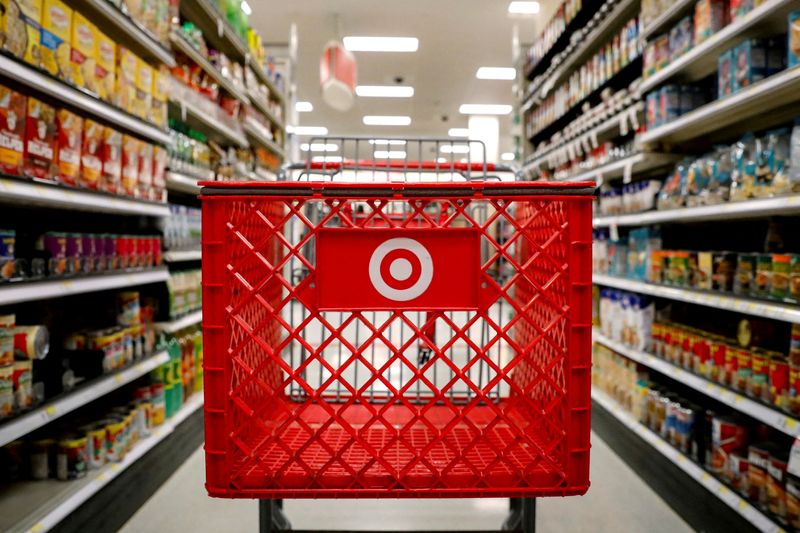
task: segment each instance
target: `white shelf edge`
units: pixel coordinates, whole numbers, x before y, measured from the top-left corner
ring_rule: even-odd
[[[246,59],[249,55],[249,51],[245,43],[235,32],[233,28],[222,13],[208,0],[194,0],[185,3],[189,4],[192,3],[198,6],[208,20],[213,21],[213,26],[217,28],[217,38],[225,40],[230,47],[236,51],[239,55],[238,59]]]
[[[226,91],[242,103],[248,103],[249,99],[242,89],[238,87],[227,78],[204,57],[196,50],[191,45],[186,39],[175,30],[170,33],[170,41],[173,46],[186,55],[199,66],[210,76]]]
[[[662,33],[679,14],[695,4],[695,0],[678,0],[670,6],[667,10],[662,13],[652,22],[641,30],[640,37],[646,40],[652,35]]]
[[[708,103],[666,124],[645,132],[638,137],[637,142],[641,145],[667,140],[677,132],[686,131],[703,124],[713,124],[709,129],[695,129],[695,133],[680,140],[688,140],[701,137],[704,133],[721,130],[730,124],[737,123],[751,116],[757,116],[789,102],[773,96],[775,92],[786,91],[790,101],[797,101],[796,95],[800,87],[800,66],[788,69],[760,81],[745,89]],[[745,114],[736,114],[737,108],[748,106],[752,106],[752,111]],[[732,117],[728,122],[719,120],[721,116]],[[758,102],[765,104],[771,101],[771,105],[752,105]]]
[[[781,215],[800,212],[800,194],[792,196],[731,202],[713,205],[682,208],[612,216],[599,216],[593,220],[594,227],[629,226],[656,224],[665,222],[682,223],[688,223],[700,221],[721,220],[736,218]]]
[[[593,331],[593,340],[630,359],[672,378],[693,389],[729,406],[782,432],[794,437],[800,436],[800,421],[791,417],[780,411],[757,402],[747,396],[728,389],[651,354],[636,350],[608,338],[596,331]]]
[[[172,251],[165,251],[162,255],[162,259],[166,262],[175,262],[196,261],[201,259],[201,250],[196,250]]]
[[[35,524],[26,531],[30,533],[43,533],[52,529],[93,496],[98,493],[113,480],[134,464],[175,431],[175,429],[194,413],[203,406],[204,400],[202,391],[193,395],[172,418],[166,421],[160,426],[152,430],[151,435],[139,441],[124,458],[121,462],[107,464],[98,471],[90,471],[88,475],[93,478],[60,504],[39,518]]]
[[[243,126],[245,133],[250,135],[258,144],[269,150],[282,159],[285,158],[285,153],[274,141],[264,136],[264,135],[261,131],[261,127],[253,123],[252,119],[246,119],[243,124]]]
[[[176,192],[182,192],[190,194],[199,194],[201,187],[197,184],[202,180],[177,172],[169,171],[166,177],[167,189]]]
[[[625,158],[602,165],[590,170],[584,171],[567,178],[558,179],[557,181],[591,181],[596,180],[598,176],[605,180],[623,177],[629,166],[631,175],[668,166],[678,161],[680,156],[668,154],[649,152],[640,152]]]
[[[96,400],[146,374],[169,361],[169,355],[164,351],[149,357],[124,370],[98,378],[90,384],[78,388],[74,391],[27,413],[11,419],[0,426],[0,446],[7,444],[91,402]]]
[[[167,333],[174,333],[181,330],[202,323],[202,310],[198,310],[187,315],[179,319],[169,322],[155,324],[157,328]]]
[[[784,530],[746,500],[728,488],[703,469],[649,429],[641,424],[625,411],[610,397],[605,393],[593,387],[591,394],[592,400],[598,404],[607,412],[619,421],[635,434],[644,440],[670,461],[748,521],[757,529],[766,533],[777,533]]]
[[[167,218],[170,214],[168,205],[102,194],[76,189],[72,189],[31,181],[26,181],[0,177],[0,201],[24,202],[30,204],[48,207],[94,212],[100,212],[127,215],[139,215]]]
[[[716,48],[724,48],[728,43],[735,44],[731,41],[736,41],[739,35],[762,21],[774,12],[792,4],[795,0],[766,0],[763,4],[755,8],[742,18],[731,23],[669,64],[663,69],[643,81],[640,88],[642,95],[679,74],[698,60],[704,59],[713,53]]]
[[[95,117],[132,132],[158,144],[168,145],[172,142],[168,132],[116,108],[94,96],[48,76],[42,72],[19,61],[0,54],[0,75],[9,78],[31,89],[42,93],[62,103],[70,105]]]
[[[775,302],[763,301],[691,289],[685,289],[659,285],[594,273],[592,283],[643,294],[714,308],[736,312],[800,324],[800,306]]]
[[[214,132],[241,147],[248,147],[249,145],[243,133],[235,130],[229,127],[225,124],[216,120],[190,102],[182,100],[179,101],[172,98],[169,99],[178,107],[199,122],[203,124],[205,130]]]
[[[113,289],[123,288],[167,281],[169,273],[165,266],[153,269],[136,272],[123,272],[111,274],[104,274],[82,277],[39,281],[7,283],[0,285],[0,301],[4,305],[62,297]]]

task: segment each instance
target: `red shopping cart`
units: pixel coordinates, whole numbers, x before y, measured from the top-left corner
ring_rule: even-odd
[[[366,139],[327,139],[312,142],[341,146],[343,156],[314,160],[289,168],[299,174],[284,182],[203,183],[203,271],[207,490],[212,497],[261,498],[274,516],[278,511],[273,502],[285,498],[330,498],[529,497],[583,494],[589,486],[591,325],[591,204],[594,186],[586,183],[534,183],[500,179],[503,168],[481,162],[437,160],[429,163],[408,158],[410,147],[419,145],[419,159],[455,141],[405,140],[403,160],[365,161],[345,143],[366,144]]]

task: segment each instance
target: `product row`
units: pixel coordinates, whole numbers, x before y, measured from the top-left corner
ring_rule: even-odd
[[[623,143],[606,142],[601,144],[596,148],[582,154],[575,154],[574,158],[554,169],[552,174],[548,173],[548,179],[562,180],[567,179],[581,173],[630,157],[636,153],[635,141],[631,140]]]
[[[637,19],[631,19],[622,30],[603,46],[599,50],[596,54],[572,74],[566,82],[557,88],[528,116],[526,126],[531,136],[535,135],[592,93],[601,87],[641,54]]]
[[[541,34],[534,42],[527,51],[525,70],[528,72],[534,68],[553,46],[558,39],[564,32],[569,24],[582,9],[582,0],[564,0],[560,5],[557,11],[548,22]]]
[[[181,205],[170,204],[170,216],[166,220],[164,230],[164,245],[167,250],[196,250],[200,248],[201,238],[201,227],[202,221],[200,209]]]
[[[790,462],[790,454],[796,453],[791,440],[768,427],[721,406],[706,398],[699,398],[679,389],[676,385],[602,346],[594,345],[593,383],[613,397],[641,423],[736,492],[769,515],[777,522],[792,528],[800,528],[800,474],[794,461]]]
[[[0,281],[36,280],[105,272],[122,271],[129,269],[145,269],[160,266],[162,262],[161,247],[161,237],[156,236],[47,232],[38,236],[31,234],[19,233],[14,230],[0,230]]]
[[[202,277],[202,271],[196,268],[195,270],[171,271],[167,284],[167,288],[169,297],[169,315],[171,319],[174,319],[200,309],[202,301],[202,289],[201,285]]]

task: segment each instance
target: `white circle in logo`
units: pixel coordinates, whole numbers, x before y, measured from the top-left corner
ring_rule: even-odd
[[[369,265],[369,276],[374,287],[382,296],[395,301],[409,301],[415,299],[425,292],[431,284],[433,276],[433,264],[431,256],[427,249],[416,240],[407,238],[393,238],[384,242],[376,248],[371,257]],[[405,289],[396,289],[388,285],[383,278],[381,271],[382,264],[385,257],[394,250],[406,250],[415,255],[420,264],[420,272],[417,282]],[[398,281],[405,281],[412,275],[413,269],[411,264],[407,259],[399,258],[393,261],[389,268],[390,275]]]

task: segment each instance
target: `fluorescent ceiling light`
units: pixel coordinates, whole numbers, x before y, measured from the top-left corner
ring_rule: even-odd
[[[516,158],[515,154],[511,152],[508,152],[501,154],[501,160],[506,161],[514,161]]]
[[[312,160],[313,162],[326,163],[339,163],[343,161],[343,158],[340,156],[315,156]]]
[[[514,80],[516,77],[516,69],[509,67],[480,67],[476,73],[476,78],[484,80]]]
[[[304,101],[300,101],[296,103],[295,107],[297,112],[300,113],[308,112],[312,112],[314,108],[312,103],[310,102]]]
[[[250,6],[247,1],[243,1],[241,4],[241,9],[245,14],[249,16],[252,15],[252,10]]]
[[[373,97],[396,98],[409,98],[414,96],[414,88],[410,86],[364,86],[360,85],[356,87],[356,94],[360,97]]]
[[[383,146],[403,146],[407,144],[407,140],[391,139],[371,139],[367,142],[372,145]]]
[[[511,1],[508,7],[508,11],[510,14],[529,15],[538,14],[540,10],[540,6],[539,2],[535,1]]]
[[[448,136],[452,137],[469,138],[470,133],[468,128],[452,128],[448,130]]]
[[[375,159],[402,159],[406,158],[407,154],[405,151],[389,151],[379,150],[375,151],[373,155]]]
[[[290,126],[287,128],[289,132],[299,136],[304,136],[327,135],[329,130],[325,127],[309,126]]]
[[[335,144],[314,143],[309,145],[308,143],[301,144],[301,151],[308,152],[308,151],[317,152],[335,152],[339,150],[339,145]]]
[[[470,147],[467,145],[451,145],[447,144],[440,147],[440,151],[445,154],[466,154],[470,152]]]
[[[348,36],[343,39],[344,46],[347,50],[355,52],[417,52],[419,45],[419,39],[411,37],[378,37],[356,36]]]
[[[464,104],[460,106],[459,112],[462,114],[473,115],[509,115],[512,111],[512,105],[470,104]]]
[[[363,116],[363,124],[370,126],[409,126],[411,123],[411,117],[407,116],[368,116]]]

